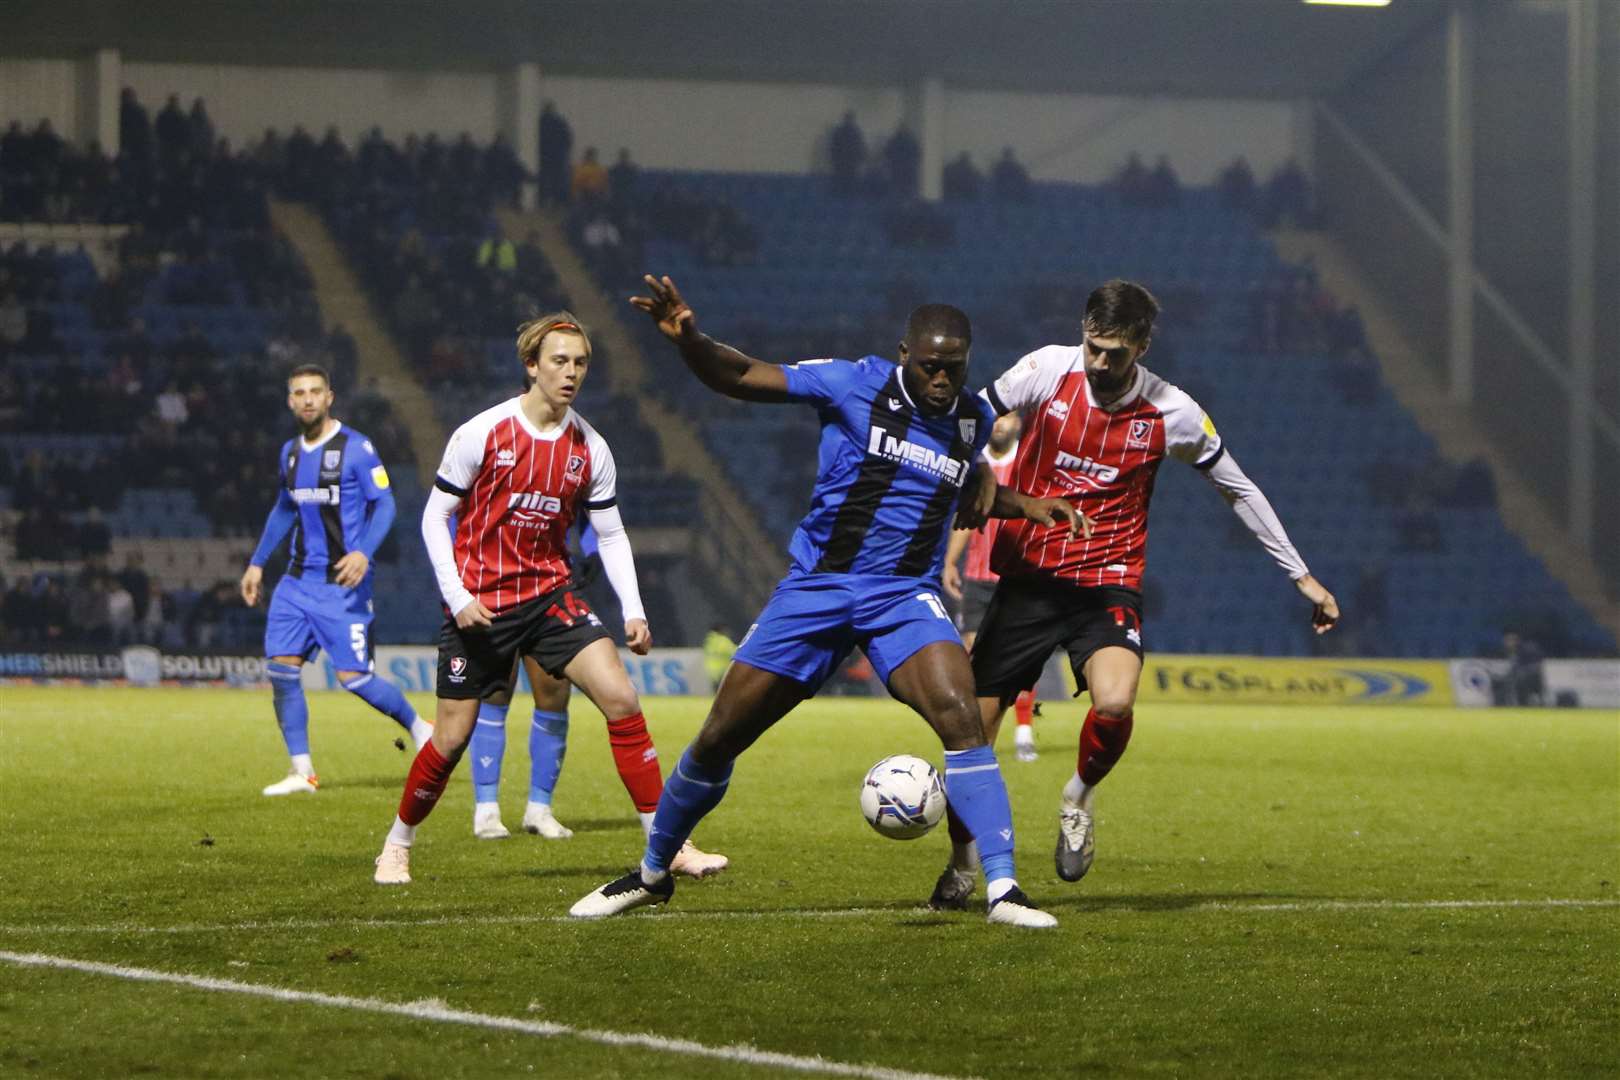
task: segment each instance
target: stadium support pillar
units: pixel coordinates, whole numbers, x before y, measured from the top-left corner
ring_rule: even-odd
[[[115,49],[97,49],[79,62],[77,128],[73,134],[75,142],[82,147],[96,141],[109,158],[115,158],[120,151],[119,109],[122,78],[120,51]]]
[[[532,175],[537,172],[539,158],[538,125],[541,109],[541,72],[537,62],[525,62],[513,66],[502,72],[497,82],[497,129],[509,142],[526,170]],[[524,210],[533,210],[536,198],[535,184],[524,183],[522,197]]]
[[[925,201],[938,201],[942,196],[942,173],[945,161],[945,93],[943,81],[935,76],[912,85],[908,94],[907,121],[918,140],[920,148],[920,194]]]
[[[1448,382],[1451,399],[1459,405],[1470,405],[1474,391],[1474,172],[1472,99],[1473,17],[1470,0],[1454,0],[1449,15],[1446,44],[1446,82],[1449,263],[1448,286]]]
[[[1598,42],[1598,7],[1595,0],[1568,0],[1569,218],[1569,281],[1568,334],[1570,346],[1570,531],[1578,543],[1590,550],[1594,544],[1595,448],[1594,398],[1596,335],[1596,260],[1598,172],[1597,148]]]

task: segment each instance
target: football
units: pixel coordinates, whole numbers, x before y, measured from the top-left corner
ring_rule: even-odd
[[[863,815],[877,832],[892,839],[913,839],[928,833],[945,815],[946,797],[941,777],[929,762],[913,755],[897,755],[883,758],[869,770],[862,784],[860,802]]]

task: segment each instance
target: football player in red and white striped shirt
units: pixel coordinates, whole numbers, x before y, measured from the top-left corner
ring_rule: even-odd
[[[983,616],[987,609],[999,576],[991,566],[991,549],[1003,519],[992,518],[980,530],[960,529],[953,532],[947,546],[942,577],[943,590],[958,604],[959,622],[964,647],[971,652]],[[999,484],[1011,485],[1022,423],[1018,412],[1001,415],[995,423],[983,457]],[[1018,761],[1035,761],[1038,755],[1034,743],[1032,724],[1035,704],[1034,691],[1021,691],[1014,702],[1016,725],[1015,751]],[[959,565],[965,552],[965,565]]]
[[[1190,396],[1137,363],[1148,349],[1159,305],[1146,288],[1115,279],[1093,290],[1086,303],[1081,345],[1045,347],[1027,355],[983,391],[998,413],[1022,413],[1024,427],[1010,485],[1026,495],[1067,497],[1096,524],[1088,537],[1012,519],[1002,524],[992,547],[991,565],[1002,577],[980,628],[972,659],[987,737],[993,739],[1008,703],[1036,681],[1047,656],[1059,645],[1068,651],[1080,688],[1090,690],[1091,705],[1080,735],[1076,772],[1063,789],[1056,860],[1059,877],[1075,882],[1090,868],[1094,851],[1092,817],[1094,789],[1119,759],[1128,743],[1143,654],[1140,581],[1144,569],[1148,508],[1158,467],[1167,456],[1186,462],[1208,479],[1312,606],[1314,630],[1326,633],[1340,617],[1336,598],[1311,575],[1261,491],[1240,469],[1209,418]],[[932,906],[961,907],[974,884],[955,858],[936,885]]]
[[[483,699],[506,703],[517,657],[533,657],[552,676],[567,676],[606,716],[617,770],[647,828],[663,788],[659,765],[634,688],[608,632],[574,587],[566,540],[569,526],[583,509],[597,533],[604,570],[623,608],[627,646],[639,655],[649,651],[651,638],[639,595],[631,549],[616,504],[616,469],[606,442],[571,406],[588,371],[591,352],[588,336],[574,317],[563,311],[521,326],[516,346],[529,384],[525,393],[479,414],[452,434],[423,515],[422,532],[447,610],[438,645],[437,716],[433,737],[419,752],[409,772],[395,822],[375,865],[378,884],[409,884],[409,852],[417,825],[431,812],[469,740]],[[721,870],[727,860],[689,848],[680,853],[694,877]],[[458,519],[453,537],[448,524],[453,514]]]

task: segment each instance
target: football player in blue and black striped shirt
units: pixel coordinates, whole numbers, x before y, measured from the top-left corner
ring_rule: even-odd
[[[791,541],[792,567],[744,638],[701,730],[666,781],[640,868],[582,898],[570,911],[577,917],[599,917],[670,899],[669,862],[700,819],[723,799],[735,758],[796,705],[812,696],[854,648],[861,648],[894,697],[915,709],[936,731],[945,747],[947,797],[976,842],[986,879],[990,922],[1029,927],[1056,925],[1016,886],[1010,806],[999,767],[978,720],[969,660],[939,594],[942,559],[958,504],[995,417],[984,400],[964,391],[972,329],[966,315],[950,305],[928,304],[911,313],[896,363],[873,355],[857,361],[818,360],[783,366],[764,363],[703,335],[672,280],[645,278],[651,294],[630,301],[651,316],[697,377],[715,391],[744,401],[809,404],[821,418],[818,474],[809,509]],[[1081,518],[1063,499],[1034,500],[999,487],[992,514],[1081,527]]]
[[[432,725],[422,721],[397,687],[375,674],[370,638],[373,617],[371,561],[396,516],[387,472],[368,438],[329,415],[334,398],[327,372],[313,363],[295,367],[288,379],[288,406],[299,424],[300,434],[283,445],[279,461],[281,484],[258,545],[240,582],[241,595],[250,608],[260,600],[263,566],[290,531],[291,539],[287,569],[270,598],[265,640],[266,672],[271,682],[276,716],[291,762],[288,776],[262,790],[268,796],[315,792],[319,786],[309,749],[308,710],[301,683],[301,666],[323,648],[328,653],[341,685],[409,731],[418,746],[431,735]]]

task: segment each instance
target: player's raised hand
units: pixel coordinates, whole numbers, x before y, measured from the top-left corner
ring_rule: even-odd
[[[256,607],[261,594],[262,574],[262,567],[255,565],[250,565],[243,574],[240,583],[240,593],[245,604],[249,607]]]
[[[632,296],[629,303],[650,315],[666,338],[676,343],[695,339],[698,334],[694,313],[684,300],[672,279],[667,275],[660,278],[644,274],[644,280],[650,292],[650,296]]]
[[[334,582],[343,588],[354,588],[362,582],[369,567],[369,558],[361,551],[349,551],[333,566],[334,574]]]
[[[636,656],[648,655],[652,644],[652,639],[647,621],[643,619],[628,619],[625,624],[626,645]]]
[[[1094,522],[1066,499],[1054,497],[1050,498],[1027,498],[1023,514],[1028,520],[1045,525],[1067,524],[1071,537],[1083,536],[1088,539],[1093,535]]]
[[[1319,635],[1328,632],[1336,623],[1340,617],[1340,609],[1335,597],[1310,574],[1306,574],[1295,582],[1297,588],[1313,605],[1312,621],[1315,632]]]
[[[457,626],[462,629],[470,629],[480,627],[486,628],[492,625],[494,614],[475,598],[455,614],[455,621]]]

